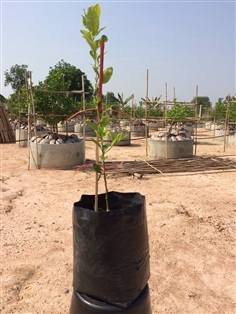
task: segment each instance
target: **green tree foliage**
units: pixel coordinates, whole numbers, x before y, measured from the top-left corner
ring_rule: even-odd
[[[5,86],[11,85],[11,89],[12,88],[14,92],[19,92],[22,88],[23,85],[25,85],[25,72],[27,71],[28,67],[27,65],[20,65],[16,64],[9,69],[11,70],[7,70],[4,72],[5,78]]]
[[[34,90],[35,110],[38,114],[42,115],[46,122],[51,125],[55,125],[61,121],[65,121],[69,116],[78,111],[78,102],[74,101],[73,95],[58,93],[53,93],[56,91],[68,91],[71,83],[69,80],[67,81],[64,80],[64,74],[59,71],[50,71],[44,82],[39,82],[38,86]],[[50,91],[48,92],[37,91],[36,89]]]
[[[103,101],[107,101],[107,103],[112,104],[118,103],[119,100],[118,99],[113,92],[107,92],[106,96],[103,96]]]
[[[229,101],[229,121],[234,122],[236,122],[236,97],[234,96],[227,96],[226,99],[226,101]]]
[[[198,107],[197,110],[197,114],[199,114],[200,106],[201,104],[202,110],[201,108],[201,113],[204,114],[211,109],[212,105],[212,103],[210,101],[209,97],[205,96],[197,96],[199,97],[194,97],[192,101],[191,102],[191,103],[196,104],[196,100],[197,98],[197,103]]]
[[[8,111],[9,115],[13,118],[18,118],[20,113],[21,115],[21,117],[26,117],[26,116],[28,112],[28,104],[27,97],[26,86],[24,85],[22,85],[21,90],[10,95],[10,96],[7,101],[8,105]]]
[[[144,117],[145,117],[146,112],[144,108],[143,107],[143,103],[144,102],[140,101],[138,106],[135,106],[133,110],[133,116],[136,118],[140,119]]]
[[[157,106],[152,108],[149,110],[149,116],[152,117],[163,117],[164,115],[164,111],[159,107],[161,106]]]
[[[1,94],[0,95],[0,103],[2,103],[6,102],[6,101],[5,97]]]
[[[93,88],[90,82],[86,77],[84,72],[72,65],[66,62],[63,59],[57,63],[54,67],[54,68],[50,67],[49,75],[48,76],[45,83],[46,83],[53,77],[55,73],[59,73],[63,75],[63,79],[66,84],[70,82],[67,89],[69,91],[78,90],[82,90],[82,75],[84,75],[84,86],[86,94],[85,95],[85,100],[89,102],[93,93]],[[74,94],[73,98],[77,101],[81,102],[82,100],[82,94]]]
[[[123,94],[118,93],[118,101],[121,106],[122,111],[124,111],[125,107],[128,103],[134,96],[134,94],[131,95],[125,99],[124,98]]]
[[[79,69],[63,60],[62,60],[53,67],[50,67],[49,73],[43,82],[39,82],[35,89],[35,109],[37,113],[42,115],[47,122],[51,125],[56,125],[58,122],[66,120],[69,116],[82,109],[82,94],[67,94],[53,93],[53,91],[69,91],[82,90],[82,76],[84,73]],[[89,80],[84,77],[85,90],[86,107],[89,107],[89,102],[92,96],[93,90],[92,86]],[[37,91],[37,89],[52,91],[47,93],[43,92]]]
[[[192,107],[187,105],[180,104],[176,102],[172,107],[167,113],[167,117],[171,119],[172,120],[172,124],[174,124],[179,121],[183,121],[186,120],[187,117],[191,117],[193,116]]]
[[[227,106],[229,106],[229,121],[232,122],[236,122],[236,98],[233,96],[231,97],[227,95],[225,99],[221,98],[219,98],[215,105],[214,109],[212,111],[212,118],[213,118],[217,121],[223,121],[227,118],[226,117]]]
[[[223,103],[223,98],[219,98],[215,105],[215,106],[212,112],[212,119],[213,117],[216,121],[220,121],[225,119],[226,115],[226,106],[224,102]]]
[[[236,100],[230,104],[229,120],[233,122],[236,122]]]
[[[107,92],[107,94],[102,96],[104,97],[102,98],[103,102],[103,103],[107,104],[103,106],[107,111],[110,111],[110,116],[114,116],[113,117],[117,116],[116,110],[117,112],[119,109],[118,103],[118,99],[115,96],[113,92]],[[110,110],[114,110],[112,112],[112,114]]]

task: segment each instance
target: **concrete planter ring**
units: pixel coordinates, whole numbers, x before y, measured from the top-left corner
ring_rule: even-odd
[[[75,167],[79,165],[83,165],[85,161],[85,148],[84,141],[80,140],[72,141],[69,136],[69,140],[66,142],[59,143],[55,141],[54,145],[47,142],[45,143],[39,143],[35,140],[30,140],[30,166],[34,168],[61,169],[70,169],[71,167]]]
[[[179,141],[158,141],[154,139],[150,138],[148,140],[148,157],[153,160],[169,158],[179,158],[192,157],[193,155],[193,141],[192,139]]]
[[[75,124],[74,127],[74,132],[79,135],[78,136],[82,137],[83,135],[83,129],[85,129],[85,136],[88,137],[95,137],[96,135],[96,134],[92,128],[90,126],[86,125],[85,126],[82,124]]]
[[[28,147],[28,130],[26,129],[15,129],[16,143],[19,147],[23,148],[24,147]],[[48,133],[50,130],[46,129],[48,128],[41,127],[40,130],[37,130],[37,135],[41,135],[40,136]],[[32,134],[34,134],[34,132],[32,129]],[[39,127],[38,125],[37,128]]]
[[[75,123],[71,121],[72,122],[65,123],[61,123],[61,122],[57,124],[58,130],[58,132],[74,132],[74,127]]]
[[[217,141],[224,141],[225,136],[225,134],[227,138],[228,137],[230,132],[229,133],[229,129],[226,130],[222,129],[215,129],[215,136]]]
[[[120,127],[123,128],[124,128],[130,125],[130,120],[126,119],[121,119],[120,122]]]
[[[131,129],[131,133],[133,137],[145,137],[146,133],[146,126],[143,124],[139,124],[141,125],[135,125],[131,126],[130,131]]]
[[[154,160],[158,159],[171,158],[178,158],[191,157],[193,154],[193,140],[189,137],[188,133],[185,129],[181,127],[182,128],[173,129],[166,133],[165,131],[159,132],[159,134],[155,135],[148,139],[148,157]]]
[[[157,131],[158,131],[158,128],[160,128],[160,122],[149,122],[148,124],[149,132],[152,131],[152,132]]]

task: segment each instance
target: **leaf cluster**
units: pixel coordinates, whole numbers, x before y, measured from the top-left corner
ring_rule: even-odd
[[[85,30],[81,30],[83,37],[88,44],[90,48],[90,52],[89,52],[91,56],[94,61],[92,67],[95,73],[95,94],[97,91],[98,87],[99,73],[100,57],[99,50],[101,41],[107,42],[108,40],[107,36],[103,35],[99,38],[97,38],[100,33],[106,28],[104,27],[100,28],[100,18],[101,12],[100,5],[96,3],[96,5],[89,7],[86,12],[84,9],[84,15],[82,15],[82,20]],[[103,84],[107,83],[110,79],[113,73],[113,67],[109,67],[103,71],[102,80]]]
[[[175,103],[172,107],[167,113],[167,117],[171,119],[172,120],[172,124],[176,123],[178,121],[184,120],[188,117],[192,117],[193,115],[192,108],[191,106],[183,105],[184,104]]]
[[[99,125],[91,121],[87,121],[87,125],[91,127],[95,132],[97,136],[97,139],[91,139],[99,148],[101,152],[100,159],[102,162],[102,167],[94,162],[94,166],[93,164],[94,170],[98,173],[104,173],[105,161],[107,152],[118,143],[122,140],[126,138],[127,135],[122,132],[118,133],[114,133],[110,130],[108,128],[110,121],[110,117],[108,116],[103,116],[100,120],[100,121]],[[105,142],[104,139],[110,137],[111,141],[108,143]]]
[[[20,91],[25,84],[25,72],[27,72],[27,76],[29,77],[29,75],[27,71],[28,66],[24,64],[22,65],[20,65],[16,64],[9,69],[11,70],[7,70],[4,72],[5,78],[4,86],[12,85],[11,86],[14,92]]]

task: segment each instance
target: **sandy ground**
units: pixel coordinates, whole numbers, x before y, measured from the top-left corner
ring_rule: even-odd
[[[151,277],[149,282],[153,314],[166,313],[193,313],[200,314],[223,313],[232,314],[236,312],[235,300],[236,292],[235,246],[236,182],[235,170],[218,171],[191,173],[156,174],[146,175],[139,180],[127,175],[121,177],[113,176],[109,178],[109,190],[129,192],[137,191],[146,196],[146,203],[148,222],[151,263]],[[73,247],[72,242],[72,207],[74,202],[79,200],[81,194],[94,194],[95,181],[93,172],[79,172],[74,176],[74,170],[28,170],[28,148],[20,148],[15,144],[3,144],[1,148],[1,306],[0,313],[68,313],[72,294]],[[141,139],[129,146],[114,148],[109,154],[108,160],[145,160],[145,140]],[[217,156],[229,155],[234,158],[236,148],[229,148],[223,153],[223,143],[218,141],[205,140],[197,146],[197,156],[212,155]],[[86,142],[86,158],[94,158],[93,143]],[[104,192],[101,184],[99,192]]]

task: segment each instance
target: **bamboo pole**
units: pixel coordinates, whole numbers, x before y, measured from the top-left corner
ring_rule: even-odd
[[[97,122],[99,125],[101,110],[102,112],[102,90],[103,72],[104,53],[104,42],[102,39],[100,42],[100,62],[99,67],[100,65],[99,72],[99,80],[98,93],[99,101],[97,111]],[[94,210],[97,211],[98,211],[98,183],[99,177],[97,172],[96,171],[95,180],[95,206]],[[99,149],[97,144],[96,146],[96,161],[97,165],[99,161]],[[97,137],[97,143],[99,140],[98,135]]]
[[[146,94],[145,113],[146,117],[145,126],[145,135],[146,151],[146,158],[148,158],[148,139],[147,141],[148,135],[148,131],[149,129],[147,116],[148,112],[147,108],[148,104],[147,102],[148,100],[148,88],[149,86],[148,87],[149,72],[147,68],[146,77]]]
[[[133,115],[134,99],[134,95],[132,98],[131,111],[131,119]]]
[[[36,120],[36,115],[35,110],[34,99],[32,89],[32,71],[29,72],[30,76],[30,92],[32,105],[33,113],[34,128],[34,132],[35,138],[37,138]],[[37,169],[39,169],[38,154],[38,143],[36,139],[36,158]]]
[[[28,143],[28,171],[30,168],[30,148],[29,144],[30,140],[30,133],[31,129],[30,118],[31,114],[29,98],[28,81],[28,75],[26,70],[24,74],[25,76],[25,84],[27,89],[26,90],[26,96],[28,111],[28,115],[27,119],[28,125],[27,139]],[[19,130],[19,135],[20,133],[20,128]]]
[[[82,94],[83,92],[83,90],[77,91],[76,90],[72,91],[61,91],[45,90],[36,88],[32,88],[33,91],[43,92],[47,93],[62,94]]]
[[[85,92],[84,79],[84,75],[82,75],[82,88],[83,92],[82,95],[83,109],[84,113],[83,114],[83,132],[84,148],[84,152],[85,150],[85,141],[86,137],[85,132],[85,95],[84,90]]]
[[[224,151],[225,153],[226,145],[227,133],[228,127],[229,117],[229,113],[230,107],[229,109],[230,101],[230,93],[228,96],[228,100],[226,106],[226,113],[224,131]]]
[[[198,84],[196,87],[196,92],[195,107],[195,118],[197,117],[197,113],[198,99]],[[196,155],[197,151],[197,123],[195,123],[195,139],[194,144],[195,150],[194,154]]]
[[[167,83],[165,83],[165,119],[166,133],[165,137],[166,145],[166,158],[168,158],[168,141],[167,126]]]

